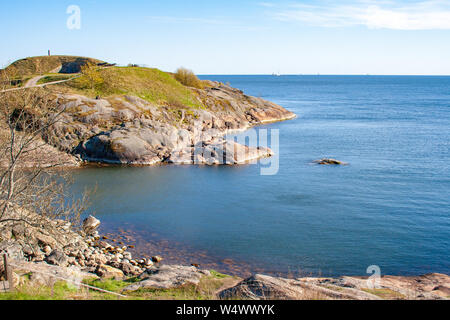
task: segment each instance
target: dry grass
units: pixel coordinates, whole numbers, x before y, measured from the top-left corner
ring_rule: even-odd
[[[394,291],[390,289],[385,288],[375,289],[369,289],[365,288],[367,289],[361,289],[366,292],[377,296],[383,299],[390,300],[403,299],[407,298],[404,295],[398,292]]]
[[[5,70],[12,73],[22,77],[26,76],[49,73],[52,70],[64,64],[71,63],[75,63],[82,64],[88,61],[96,64],[103,62],[96,59],[82,57],[70,56],[54,56],[46,56],[30,57],[16,61],[7,67]]]
[[[194,72],[188,69],[182,67],[178,69],[177,70],[174,76],[177,81],[186,86],[200,89],[204,88],[204,84],[194,73]]]

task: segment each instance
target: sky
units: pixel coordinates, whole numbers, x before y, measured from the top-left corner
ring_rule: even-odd
[[[95,0],[24,0],[20,1],[2,1],[0,5],[0,25],[2,32],[0,44],[0,68],[18,59],[30,56],[46,55],[49,48],[53,54],[88,56],[123,65],[130,63],[140,64],[172,72],[182,65],[199,74],[270,74],[277,72],[284,74],[315,74],[450,75],[450,0],[393,1],[353,0],[328,1],[324,0],[295,1],[245,0],[209,1]]]

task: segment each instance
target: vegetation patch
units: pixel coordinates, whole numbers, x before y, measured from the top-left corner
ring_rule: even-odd
[[[72,75],[58,74],[52,74],[54,75],[49,75],[42,78],[36,83],[39,84],[44,84],[59,81],[68,80],[72,78],[73,77]]]
[[[90,58],[73,56],[60,56],[56,55],[54,56],[42,56],[25,58],[14,62],[5,69],[9,74],[21,77],[48,73],[57,68],[63,65],[63,71],[67,71],[64,73],[75,73],[79,71],[81,65],[88,63],[98,64],[103,62],[99,60]]]
[[[398,292],[394,291],[390,289],[385,288],[379,289],[373,289],[363,288],[362,290],[368,293],[378,296],[383,299],[405,299],[405,296],[402,294]]]
[[[195,88],[202,89],[205,87],[205,83],[198,78],[192,71],[185,68],[178,68],[174,76],[177,81],[186,86]]]
[[[73,90],[77,93],[83,94],[92,97],[100,96],[104,98],[116,95],[131,95],[139,97],[151,103],[162,106],[173,107],[177,109],[182,108],[203,108],[203,106],[191,89],[183,85],[175,79],[169,74],[156,69],[137,67],[114,67],[101,69],[91,65],[82,68],[82,76],[67,83],[64,83],[64,86]]]

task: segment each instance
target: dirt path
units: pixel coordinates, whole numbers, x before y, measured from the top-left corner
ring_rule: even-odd
[[[21,90],[28,89],[28,88],[43,87],[49,85],[57,84],[67,82],[79,77],[81,75],[77,74],[74,74],[74,77],[70,78],[71,79],[62,80],[40,84],[36,84],[40,81],[39,80],[45,77],[45,75],[43,76],[38,76],[31,79],[22,87],[3,90],[0,91],[0,93],[5,92]]]
[[[33,78],[32,78],[26,82],[25,86],[22,88],[27,88],[36,87],[38,82],[40,82],[38,81],[46,76],[38,76]]]

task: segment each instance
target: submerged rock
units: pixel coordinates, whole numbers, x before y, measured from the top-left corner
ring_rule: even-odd
[[[322,159],[313,161],[316,163],[320,165],[347,165],[349,164],[335,159],[328,158],[324,158]]]

